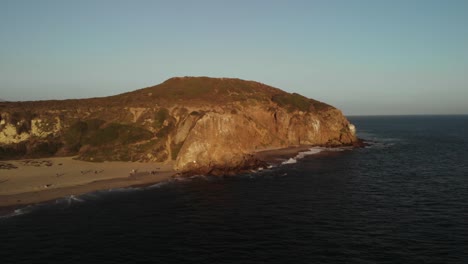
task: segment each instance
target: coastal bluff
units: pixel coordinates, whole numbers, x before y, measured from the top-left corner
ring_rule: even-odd
[[[359,144],[354,127],[339,110],[327,104],[257,82],[230,78],[188,77],[175,77],[157,85],[118,95],[99,98],[20,102],[0,102],[0,160],[32,158],[75,156],[81,160],[97,162],[110,161],[171,162],[176,170],[182,173],[220,174],[234,172],[258,166],[262,163],[252,155],[258,150],[303,145],[338,146],[350,146]]]

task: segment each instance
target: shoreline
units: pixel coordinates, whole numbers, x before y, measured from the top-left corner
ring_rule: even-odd
[[[296,156],[299,152],[307,151],[316,146],[312,145],[298,145],[300,146],[295,146],[275,148],[270,148],[262,149],[257,151],[252,155],[256,158],[272,165],[280,165],[284,161],[288,160],[288,159]]]
[[[11,207],[16,207],[44,202],[73,195],[79,195],[96,191],[147,185],[154,184],[171,179],[177,172],[172,169],[173,163],[110,162],[97,163],[75,160],[71,157],[59,158],[55,158],[19,160],[3,161],[0,164],[10,169],[0,169],[0,208]]]
[[[3,212],[10,212],[21,207],[26,206],[50,202],[58,199],[81,195],[95,192],[116,189],[122,188],[143,187],[150,186],[158,183],[167,181],[171,179],[171,176],[163,176],[145,180],[135,181],[129,180],[125,181],[124,179],[119,178],[107,180],[101,180],[82,185],[68,187],[64,187],[59,189],[54,189],[39,191],[0,196],[0,217]]]
[[[99,191],[120,188],[126,188],[148,186],[170,180],[179,173],[173,169],[173,162],[165,163],[119,162],[103,162],[99,163],[76,160],[71,157],[52,157],[54,158],[0,161],[0,214],[4,211],[11,211],[19,207],[52,201],[57,199]],[[280,165],[285,161],[296,156],[301,152],[307,151],[316,146],[310,145],[301,145],[281,148],[269,148],[257,150],[252,154],[255,158],[275,166]],[[326,151],[322,151],[321,155],[326,155]]]

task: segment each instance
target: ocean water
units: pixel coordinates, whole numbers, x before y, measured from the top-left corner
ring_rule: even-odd
[[[340,149],[330,151],[326,149],[314,149],[293,159],[284,161],[283,165],[254,173],[229,177],[200,177],[158,184],[149,188],[113,190],[60,199],[54,202],[18,209],[15,214],[0,218],[0,262],[5,263],[129,263],[148,261],[156,263],[468,263],[468,116],[399,116],[393,117],[349,117],[358,129],[359,136],[373,141],[369,147],[354,150]]]

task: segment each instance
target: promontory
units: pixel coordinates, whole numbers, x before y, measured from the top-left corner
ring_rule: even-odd
[[[257,82],[230,78],[188,77],[175,77],[157,85],[118,95],[99,98],[19,102],[0,102],[0,160],[73,156],[80,160],[96,162],[114,161],[167,162],[174,164],[174,169],[182,173],[221,174],[258,166],[259,162],[252,154],[262,149],[304,145],[337,146],[358,144],[354,127],[338,109],[327,104]]]

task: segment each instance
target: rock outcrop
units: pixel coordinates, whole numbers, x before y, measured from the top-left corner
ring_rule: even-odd
[[[183,172],[218,174],[260,165],[251,155],[256,150],[273,147],[285,147],[293,145],[326,145],[331,146],[352,145],[357,143],[354,126],[335,107],[295,94],[291,94],[260,83],[235,79],[199,77],[171,78],[159,85],[111,97],[76,100],[21,102],[0,102],[0,159],[74,155],[81,159],[92,161],[115,160],[163,161],[174,160],[176,169]]]

